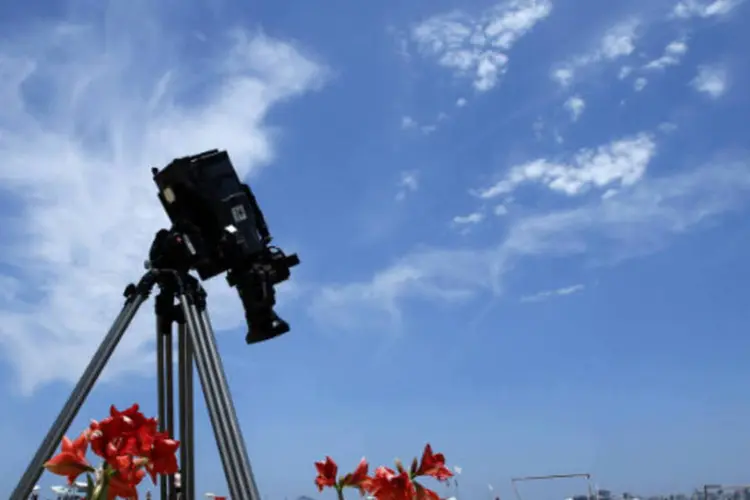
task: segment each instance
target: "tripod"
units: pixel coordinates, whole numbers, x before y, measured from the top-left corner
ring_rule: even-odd
[[[159,425],[162,430],[174,435],[173,343],[173,325],[177,323],[178,349],[179,414],[181,499],[195,500],[194,463],[193,378],[193,361],[196,366],[229,490],[232,500],[260,500],[245,446],[206,308],[206,293],[197,279],[188,274],[187,270],[163,269],[148,270],[137,284],[127,285],[125,292],[125,304],[76,385],[11,495],[9,500],[27,500],[43,471],[43,464],[52,456],[140,307],[148,298],[155,285],[161,289],[155,301],[157,345],[157,377]],[[161,477],[160,482],[161,500],[172,500],[176,498],[175,479]]]

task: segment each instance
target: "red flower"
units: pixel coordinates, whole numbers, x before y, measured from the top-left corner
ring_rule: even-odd
[[[404,471],[398,473],[387,467],[381,466],[376,469],[375,474],[367,483],[367,491],[379,500],[413,500],[416,494],[416,488],[408,472]]]
[[[153,482],[156,483],[156,477],[158,474],[169,475],[178,472],[178,465],[175,453],[179,446],[179,441],[170,439],[166,433],[157,433],[152,439],[152,447],[147,456],[148,462],[146,466],[147,470],[151,477]]]
[[[43,465],[46,469],[54,474],[67,477],[70,484],[82,473],[93,470],[86,458],[86,453],[88,446],[88,442],[86,434],[82,434],[72,442],[67,436],[63,438],[61,446],[61,452],[52,458]]]
[[[338,467],[331,457],[327,456],[324,461],[319,461],[315,463],[316,468],[318,473],[315,482],[320,492],[326,487],[336,487],[336,479],[338,471]]]
[[[419,484],[415,482],[416,493],[415,500],[440,500],[439,495],[434,491]]]
[[[340,485],[342,487],[355,487],[359,489],[361,493],[362,493],[369,482],[368,471],[369,467],[365,458],[363,457],[354,471],[348,474],[341,480]]]
[[[439,481],[444,481],[453,476],[453,474],[445,465],[445,456],[441,453],[434,454],[429,443],[424,447],[424,449],[421,461],[414,476],[428,476],[433,477]]]
[[[149,450],[152,444],[150,437],[157,432],[157,424],[155,419],[147,419],[139,410],[139,406],[135,404],[123,411],[119,411],[113,404],[110,409],[110,416],[98,422],[93,420],[90,426],[90,437],[92,445],[92,451],[103,458],[107,459],[122,454],[128,454],[141,455]]]
[[[109,481],[107,500],[115,500],[116,498],[131,499],[138,499],[137,485],[144,476],[145,478],[145,472],[141,469],[139,469],[136,474],[137,482],[132,482],[120,478],[116,476],[111,477]]]
[[[179,442],[170,438],[167,433],[158,432],[157,419],[147,418],[139,410],[139,406],[135,404],[122,411],[112,406],[108,417],[100,421],[92,421],[89,427],[80,437],[73,441],[65,437],[62,443],[62,452],[45,463],[45,468],[56,474],[66,476],[71,483],[83,472],[94,472],[85,457],[89,443],[94,453],[104,458],[105,464],[101,472],[109,486],[108,493],[108,500],[112,500],[116,498],[137,499],[137,487],[148,472],[156,483],[156,475],[177,473],[178,467],[175,452],[179,446]]]
[[[142,467],[146,460],[142,458],[122,455],[116,458],[111,465],[115,472],[109,479],[108,500],[114,499],[118,497],[129,499],[138,497],[136,488],[140,483],[146,474]]]
[[[138,454],[142,456],[147,456],[151,451],[155,441],[160,434],[158,431],[158,424],[156,419],[146,419],[134,432],[138,448]]]
[[[114,467],[118,457],[127,456],[137,456],[149,459],[145,466],[155,483],[157,474],[172,474],[178,470],[175,452],[179,446],[179,442],[170,438],[167,433],[159,433],[157,420],[153,418],[146,418],[139,410],[139,406],[135,404],[121,412],[114,405],[110,409],[110,416],[99,422],[95,421],[91,422],[89,433],[93,451],[104,459]]]

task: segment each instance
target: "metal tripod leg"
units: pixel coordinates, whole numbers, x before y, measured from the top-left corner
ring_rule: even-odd
[[[193,360],[191,344],[184,322],[179,325],[178,342],[179,370],[179,390],[180,440],[181,444],[180,451],[180,462],[182,491],[184,500],[195,500],[194,447],[195,449],[194,432],[193,374]]]
[[[196,290],[180,293],[179,301],[185,317],[187,329],[194,351],[196,365],[223,466],[231,498],[235,500],[261,500],[258,492],[247,457],[247,453],[232,402],[222,364],[217,350],[213,331],[205,325],[197,303],[202,302]],[[205,304],[200,304],[200,310],[205,309]]]
[[[147,298],[154,281],[144,283],[145,277],[138,286],[130,288],[126,303],[94,355],[47,434],[10,497],[10,500],[27,500],[32,492],[43,471],[43,465],[52,456],[84,402],[139,308]]]
[[[159,430],[174,437],[174,415],[173,402],[174,398],[173,367],[173,345],[172,336],[174,317],[174,303],[175,295],[170,288],[161,290],[155,301],[157,348],[157,385]],[[174,497],[174,490],[173,477],[160,476],[159,481],[160,499],[166,500]]]
[[[166,336],[162,333],[163,321],[158,315],[156,319],[157,367],[157,392],[159,432],[166,432],[166,410],[167,404],[166,395],[167,375],[166,370],[167,366],[165,358],[166,351],[171,348],[171,344],[166,342]],[[159,477],[160,500],[167,500],[167,481],[164,476]]]
[[[204,337],[208,345],[209,352],[214,354],[210,357],[215,360],[215,367],[218,387],[221,391],[224,403],[224,413],[229,429],[229,439],[236,444],[236,454],[238,458],[238,464],[242,465],[244,478],[247,485],[247,497],[256,500],[261,499],[255,480],[245,442],[242,435],[233,401],[216,343],[215,336],[205,304],[198,311]]]

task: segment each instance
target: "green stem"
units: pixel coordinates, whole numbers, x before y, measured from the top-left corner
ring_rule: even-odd
[[[338,499],[339,500],[344,500],[343,488],[339,486],[336,487],[336,488]]]

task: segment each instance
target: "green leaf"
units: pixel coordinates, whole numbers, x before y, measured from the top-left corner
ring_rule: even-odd
[[[94,486],[94,482],[93,478],[90,474],[86,474],[86,479],[87,483],[86,494],[87,498],[93,498]]]
[[[108,491],[109,485],[107,481],[105,481],[105,482],[102,486],[100,493],[99,499],[96,500],[106,500],[108,497]]]

